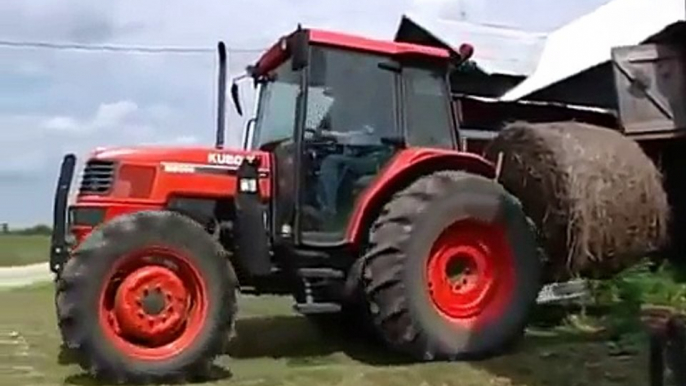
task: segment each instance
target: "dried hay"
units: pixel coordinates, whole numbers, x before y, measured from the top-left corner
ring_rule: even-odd
[[[647,254],[663,247],[667,241],[669,207],[660,172],[634,141],[613,130],[576,122],[530,123],[516,122],[507,126],[485,149],[485,156],[494,162],[502,151],[502,170],[499,181],[521,201],[525,210],[537,226],[548,261],[548,280],[563,280],[573,276],[607,277],[629,266]]]

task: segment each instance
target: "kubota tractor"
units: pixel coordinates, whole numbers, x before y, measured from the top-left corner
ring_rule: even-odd
[[[220,43],[219,117],[216,147],[187,148],[133,147],[94,151],[86,162],[75,203],[67,205],[76,157],[68,154],[63,161],[55,202],[51,266],[56,275],[56,309],[64,345],[75,352],[81,365],[96,376],[129,382],[180,379],[200,375],[225,348],[236,317],[238,293],[291,293],[297,310],[306,315],[343,312],[367,323],[388,346],[421,360],[473,358],[495,354],[521,336],[540,287],[541,260],[535,234],[518,201],[497,182],[493,165],[480,157],[459,150],[459,132],[449,94],[448,76],[471,52],[466,44],[458,52],[404,43],[395,43],[300,27],[268,50],[247,72],[258,92],[255,116],[244,133],[243,148],[224,149],[225,51]]]

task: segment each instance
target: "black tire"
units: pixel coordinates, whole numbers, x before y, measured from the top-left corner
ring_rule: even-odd
[[[234,326],[237,280],[223,248],[196,222],[178,213],[163,211],[145,211],[118,217],[93,231],[74,252],[68,261],[56,285],[56,303],[59,327],[66,346],[74,351],[80,366],[97,378],[124,383],[177,382],[208,377],[215,356],[223,354]],[[100,315],[101,295],[113,267],[122,262],[122,257],[137,251],[141,251],[152,246],[166,248],[183,255],[203,289],[206,297],[204,318],[199,318],[197,334],[191,334],[188,343],[183,350],[163,357],[146,360],[138,356],[127,354],[108,333],[108,329],[102,325]],[[145,262],[147,268],[155,263]],[[163,307],[175,304],[166,302]]]
[[[364,257],[363,284],[374,324],[385,342],[392,348],[421,360],[439,360],[476,359],[494,355],[507,349],[523,335],[529,315],[541,286],[541,255],[537,244],[535,232],[517,200],[495,181],[480,176],[458,171],[442,171],[421,177],[392,197],[371,228],[369,247]],[[424,275],[434,242],[444,229],[457,221],[468,219],[476,220],[482,223],[504,226],[502,241],[512,251],[509,298],[499,306],[487,304],[482,312],[473,316],[474,325],[459,325],[435,306],[429,291],[429,279]],[[484,313],[491,313],[487,321]]]

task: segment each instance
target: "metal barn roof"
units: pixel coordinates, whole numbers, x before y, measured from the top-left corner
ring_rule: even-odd
[[[615,47],[640,44],[669,25],[686,19],[686,2],[682,0],[614,0],[550,33],[547,38],[536,69],[528,78],[502,96],[500,100],[509,101],[517,100],[598,65],[611,60],[611,49]]]
[[[495,74],[517,76],[527,76],[533,73],[536,67],[539,55],[544,47],[546,33],[528,32],[506,27],[443,19],[429,16],[418,13],[406,13],[402,18],[398,31],[409,26],[422,30],[446,46],[456,49],[463,43],[469,43],[475,47],[473,59],[481,70],[489,74]]]

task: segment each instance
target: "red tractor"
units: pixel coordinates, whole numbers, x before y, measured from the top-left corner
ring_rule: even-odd
[[[448,75],[471,54],[466,44],[459,52],[404,43],[395,43],[300,27],[268,50],[247,72],[259,92],[256,113],[244,134],[243,149],[224,149],[225,52],[220,42],[220,102],[216,148],[120,148],[94,151],[86,162],[75,204],[67,205],[76,157],[65,156],[56,193],[50,268],[56,273],[56,304],[59,326],[65,345],[76,353],[82,366],[96,376],[132,382],[178,379],[201,375],[216,356],[223,354],[237,315],[237,293],[292,293],[296,310],[305,315],[345,312],[365,321],[389,347],[421,360],[474,358],[496,354],[520,337],[541,287],[541,256],[533,228],[518,201],[497,182],[494,165],[480,157],[460,150],[459,132],[449,94]],[[234,104],[240,108],[233,83]]]

